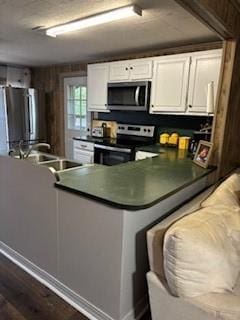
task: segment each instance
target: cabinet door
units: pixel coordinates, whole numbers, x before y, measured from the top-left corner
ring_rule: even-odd
[[[74,159],[78,161],[83,164],[90,164],[94,162],[94,152],[85,151],[85,150],[74,149]]]
[[[110,75],[109,77],[110,81],[114,81],[129,80],[130,74],[130,68],[129,63],[111,63],[110,66]]]
[[[176,56],[160,58],[154,61],[154,71],[152,83],[151,105],[150,112],[153,113],[170,113],[185,112],[189,70],[190,63],[190,59],[189,55],[185,56],[180,56]]]
[[[135,61],[137,62],[132,62],[130,65],[130,79],[132,80],[151,79],[152,77],[152,61]]]
[[[13,87],[19,88],[23,88],[25,87],[24,78],[24,70],[23,68],[19,68],[7,67],[7,86],[9,86],[9,85]]]
[[[188,100],[188,112],[199,113],[206,113],[207,109],[207,88],[209,83],[213,80],[214,86],[214,101],[216,101],[216,97],[221,63],[222,50],[215,50],[211,52],[200,53],[192,56],[192,61],[190,71],[189,91]]]
[[[88,81],[87,79],[88,87],[88,111],[99,111],[104,112],[108,111],[107,108],[107,87],[109,71],[109,66],[106,64],[98,64],[96,65],[89,65],[88,68]]]

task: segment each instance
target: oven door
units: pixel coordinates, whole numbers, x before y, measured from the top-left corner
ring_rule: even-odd
[[[150,82],[146,81],[147,82],[138,82],[116,83],[108,83],[108,110],[126,110],[143,111],[147,110],[149,105],[150,91]]]
[[[122,163],[128,162],[129,161],[134,160],[134,156],[132,150],[128,148],[120,148],[102,145],[99,145],[95,144],[94,153],[94,163],[110,166],[116,165]]]

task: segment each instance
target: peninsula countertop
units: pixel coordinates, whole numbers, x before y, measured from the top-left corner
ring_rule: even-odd
[[[188,186],[212,172],[215,168],[204,169],[194,164],[186,151],[169,148],[163,148],[158,144],[150,146],[142,147],[138,149],[140,150],[158,153],[158,156],[138,161],[129,162],[114,166],[94,165],[60,173],[60,181],[55,184],[57,188],[76,193],[83,196],[96,200],[114,207],[129,210],[138,210],[148,208]]]

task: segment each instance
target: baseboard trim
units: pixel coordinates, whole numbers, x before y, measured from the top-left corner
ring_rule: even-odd
[[[82,297],[77,294],[58,280],[40,268],[17,252],[11,248],[1,241],[0,242],[0,252],[6,257],[38,281],[47,287],[56,294],[78,311],[91,320],[116,320],[99,309]],[[147,296],[143,297],[136,305],[134,309],[130,310],[129,314],[126,314],[122,320],[137,320],[148,310]],[[136,316],[136,311],[138,311]]]
[[[133,320],[133,319],[137,320],[141,319],[142,316],[148,311],[149,307],[148,301],[148,297],[146,294],[135,306],[135,308],[129,311],[130,312],[126,314],[122,320]]]
[[[34,264],[2,242],[0,240],[0,252],[10,260],[37,280],[41,283],[47,287],[73,307],[84,315],[91,320],[115,320],[96,307],[67,287],[55,278]]]

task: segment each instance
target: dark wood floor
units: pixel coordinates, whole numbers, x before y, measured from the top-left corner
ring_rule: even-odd
[[[0,253],[0,320],[87,320],[85,316],[78,312],[63,300],[47,288],[18,267],[2,255]]]
[[[89,320],[83,315],[77,311],[46,287],[36,280],[31,276],[13,263],[0,253],[0,320]],[[146,312],[143,316],[141,320],[151,320],[150,312]]]

